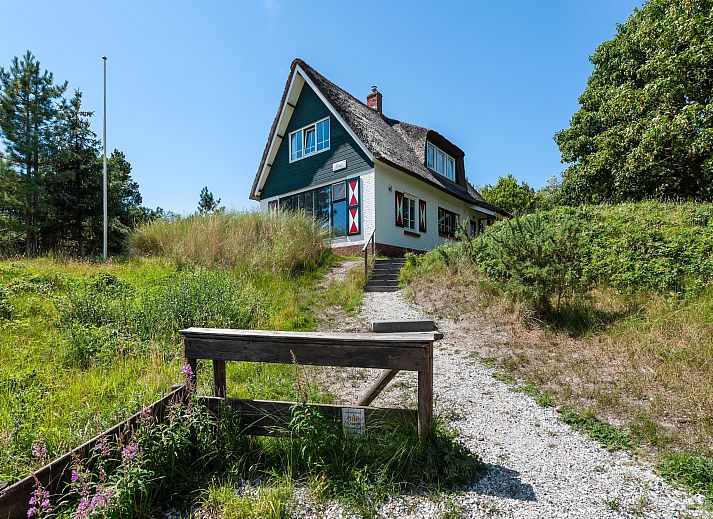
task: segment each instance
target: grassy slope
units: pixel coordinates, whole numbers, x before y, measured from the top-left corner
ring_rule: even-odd
[[[86,262],[57,262],[47,259],[0,262],[0,283],[13,310],[11,318],[0,321],[0,480],[13,480],[41,462],[31,459],[30,450],[35,441],[46,443],[51,457],[68,449],[134,412],[143,404],[153,400],[182,379],[179,370],[181,363],[180,346],[176,340],[159,339],[147,341],[148,347],[140,353],[121,353],[108,362],[91,361],[87,367],[78,367],[67,359],[66,332],[57,309],[75,283],[101,272],[110,272],[136,289],[149,291],[173,283],[178,268],[170,262],[154,259],[140,259],[103,266]],[[314,304],[314,288],[332,259],[316,271],[296,276],[257,272],[249,275],[256,297],[267,309],[264,319],[256,325],[264,328],[309,330],[315,326],[316,317],[310,309]],[[293,377],[289,366],[228,363],[229,391],[230,395],[269,398],[291,398]],[[204,389],[209,387],[209,368],[200,369]],[[215,271],[226,280],[237,275],[231,271]]]
[[[433,311],[448,315],[485,317],[510,330],[511,339],[505,344],[479,348],[474,354],[523,379],[542,402],[569,405],[565,412],[572,425],[591,431],[603,430],[594,416],[616,424],[627,438],[608,430],[606,437],[616,437],[618,446],[640,445],[660,460],[664,473],[700,492],[713,496],[713,382],[713,289],[710,285],[711,256],[705,252],[706,235],[711,235],[712,224],[695,220],[701,214],[710,219],[711,205],[668,206],[650,203],[585,209],[592,223],[585,232],[600,234],[590,240],[593,250],[588,268],[600,277],[600,286],[592,288],[585,299],[569,307],[549,323],[532,320],[522,305],[501,291],[500,287],[483,276],[470,261],[452,258],[447,267],[437,252],[404,271],[411,293]],[[677,297],[671,292],[687,279],[692,279],[692,290],[683,290],[688,296]],[[602,284],[607,276],[617,289]],[[637,282],[646,285],[644,290],[636,290]]]

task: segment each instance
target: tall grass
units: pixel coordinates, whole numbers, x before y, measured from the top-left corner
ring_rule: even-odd
[[[180,262],[193,262],[208,266],[218,265],[228,267],[242,266],[261,270],[284,271],[298,271],[311,268],[319,264],[327,250],[326,239],[329,233],[317,221],[303,213],[281,212],[273,215],[263,212],[254,211],[250,212],[219,212],[208,215],[195,215],[170,221],[160,219],[146,224],[136,229],[130,239],[131,251],[137,255],[149,255],[167,257]]]

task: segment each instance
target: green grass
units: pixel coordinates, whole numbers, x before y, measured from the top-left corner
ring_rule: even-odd
[[[3,305],[10,310],[0,323],[0,482],[16,480],[46,460],[33,460],[30,453],[35,441],[48,445],[48,459],[60,454],[123,419],[170,390],[172,384],[180,382],[181,349],[176,332],[179,328],[192,325],[299,330],[313,330],[318,319],[309,309],[314,303],[314,288],[328,265],[300,274],[205,268],[146,258],[102,265],[87,262],[46,260],[0,261],[0,285]],[[229,394],[236,396],[281,399],[293,398],[293,376],[290,366],[228,363]],[[198,369],[203,390],[210,387],[209,369]]]
[[[697,455],[689,453],[669,452],[657,463],[657,468],[663,477],[669,482],[681,485],[689,489],[706,497],[708,501],[709,506],[713,505],[713,457]]]

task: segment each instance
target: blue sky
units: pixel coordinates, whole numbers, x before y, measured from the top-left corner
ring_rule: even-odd
[[[4,1],[0,37],[0,66],[9,66],[12,57],[30,50],[55,77],[84,92],[85,108],[96,111],[93,128],[101,135],[102,54],[109,56],[108,147],[122,149],[131,163],[146,205],[185,213],[195,210],[200,190],[206,184],[227,206],[238,209],[253,206],[247,197],[292,60],[298,56],[355,96],[363,99],[375,83],[382,93],[385,115],[438,130],[466,151],[466,173],[475,186],[494,182],[508,172],[538,188],[564,169],[552,134],[567,126],[591,70],[588,58],[600,42],[610,38],[640,2],[629,0],[493,1],[437,2],[397,1],[335,2],[225,1],[47,2]]]

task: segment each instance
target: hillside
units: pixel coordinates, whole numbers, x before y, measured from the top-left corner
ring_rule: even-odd
[[[617,448],[631,448],[654,458],[665,475],[713,497],[713,409],[708,404],[713,397],[713,205],[648,203],[561,208],[527,217],[520,222],[500,222],[479,239],[450,243],[421,257],[411,257],[402,275],[410,295],[432,313],[482,323],[483,317],[508,336],[504,343],[485,346],[474,352],[484,363],[497,366],[505,380],[521,379],[543,405],[558,405],[563,419]],[[611,432],[605,422],[616,425]]]

